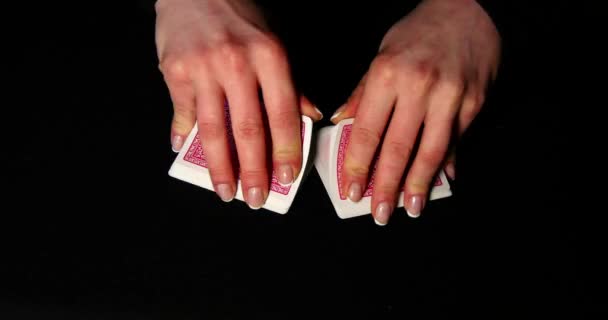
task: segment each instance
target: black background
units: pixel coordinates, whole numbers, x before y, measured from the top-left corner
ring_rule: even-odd
[[[174,157],[169,144],[171,104],[157,65],[154,42],[154,14],[136,3],[48,4],[13,9],[15,21],[6,24],[5,51],[17,56],[6,60],[8,86],[4,122],[9,160],[6,202],[0,292],[0,315],[6,312],[6,319],[59,317],[80,319],[293,318],[331,314],[379,319],[421,314],[426,317],[479,314],[489,305],[497,314],[531,307],[538,312],[590,311],[605,302],[587,293],[589,286],[577,276],[576,225],[563,209],[559,139],[568,67],[563,62],[569,53],[561,44],[572,36],[567,26],[573,13],[561,1],[540,10],[522,10],[519,27],[504,35],[512,44],[506,52],[502,72],[483,110],[461,141],[453,197],[430,203],[420,219],[413,220],[398,209],[387,227],[376,226],[370,216],[339,220],[315,171],[310,172],[288,215],[249,210],[243,202],[222,203],[214,194],[168,177],[167,172]],[[301,8],[279,32],[289,49],[297,85],[323,110],[327,118],[346,99],[373,57],[384,31],[402,13],[392,11],[363,23],[362,13]]]

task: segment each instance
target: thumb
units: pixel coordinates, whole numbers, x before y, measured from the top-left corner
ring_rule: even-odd
[[[321,112],[306,96],[302,95],[300,97],[300,110],[301,114],[309,117],[315,122],[320,120],[323,118],[323,114]]]
[[[346,102],[339,108],[335,112],[332,116],[330,120],[335,124],[339,122],[344,119],[351,118],[355,116],[357,109],[362,97],[364,87],[367,74],[366,73],[361,80]]]

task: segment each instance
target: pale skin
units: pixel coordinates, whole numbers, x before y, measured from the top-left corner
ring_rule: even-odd
[[[448,151],[452,138],[463,133],[481,109],[488,84],[495,78],[500,59],[500,37],[491,19],[474,0],[423,0],[418,7],[399,21],[387,32],[369,69],[346,103],[336,111],[331,121],[336,123],[345,118],[354,118],[353,130],[346,157],[342,184],[351,201],[359,202],[376,149],[380,155],[377,166],[371,212],[377,224],[385,226],[394,210],[402,178],[405,174],[404,197],[405,208],[410,217],[418,217],[425,206],[433,179],[442,167],[454,179],[453,156]],[[196,122],[209,150],[209,165],[216,192],[225,201],[231,200],[236,190],[235,177],[230,168],[226,131],[223,119],[224,99],[228,98],[241,169],[244,198],[252,208],[259,208],[267,198],[269,179],[266,166],[264,135],[270,134],[272,145],[272,165],[282,183],[289,184],[301,169],[299,122],[302,113],[318,121],[322,116],[308,100],[294,90],[287,57],[277,38],[267,28],[263,17],[252,2],[244,0],[158,0],[157,5],[157,44],[160,66],[174,103],[174,117],[171,132],[172,146],[178,151],[185,137]],[[262,107],[258,102],[258,87],[262,90],[270,131],[265,133],[262,124]],[[417,152],[412,154],[416,139],[422,135]],[[404,172],[411,159],[410,170]]]
[[[161,69],[170,92],[174,108],[171,136],[173,149],[177,151],[181,148],[186,136],[197,122],[201,138],[205,141],[207,161],[216,193],[225,201],[232,200],[236,191],[236,179],[230,160],[224,115],[224,101],[228,100],[237,151],[244,197],[249,206],[256,209],[263,205],[268,195],[269,181],[266,154],[266,135],[270,133],[272,144],[272,158],[273,168],[282,184],[289,185],[300,171],[302,159],[300,135],[300,115],[304,114],[318,121],[323,115],[304,97],[298,97],[293,86],[286,54],[278,39],[269,31],[263,17],[251,1],[243,0],[160,0],[156,3],[157,21],[156,40]],[[258,98],[258,87],[262,90],[265,109],[269,122],[270,132],[265,132],[263,125],[263,111]]]

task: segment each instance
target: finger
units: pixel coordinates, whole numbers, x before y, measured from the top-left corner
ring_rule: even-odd
[[[481,109],[485,99],[485,95],[483,90],[478,85],[472,84],[467,87],[467,91],[464,95],[462,105],[458,115],[458,127],[457,129],[459,137],[463,135],[475,118]]]
[[[460,85],[455,85],[450,82],[444,82],[440,84],[431,98],[429,105],[429,110],[425,116],[425,124],[421,138],[420,145],[411,168],[408,173],[405,182],[404,203],[407,213],[412,217],[418,217],[423,209],[428,195],[429,187],[439,168],[445,156],[449,144],[456,111],[462,102],[462,89]]]
[[[196,119],[195,92],[192,83],[183,63],[175,60],[166,60],[160,65],[160,69],[163,75],[170,94],[173,105],[174,113],[171,126],[171,134],[170,139],[173,151],[179,153],[188,135],[194,126]]]
[[[205,155],[214,189],[219,197],[224,201],[228,202],[232,200],[236,192],[236,187],[234,167],[230,152],[226,123],[224,107],[224,96],[221,88],[217,82],[200,78],[196,81],[197,95],[197,110],[198,132],[200,138],[203,143],[205,150]]]
[[[456,175],[455,164],[456,154],[454,148],[449,154],[447,158],[444,166],[444,170],[449,179],[454,180],[456,179]]]
[[[390,69],[389,65],[379,62],[384,60],[377,60],[371,68],[369,78],[366,82],[352,128],[350,139],[345,156],[342,179],[343,190],[351,201],[358,202],[361,198],[368,179],[369,168],[376,151],[396,98],[394,87],[395,70]]]
[[[459,138],[462,136],[471,124],[480,110],[484,102],[485,97],[484,92],[473,82],[467,87],[467,91],[464,95],[462,106],[459,113],[458,118],[457,128],[456,132]],[[454,180],[456,179],[456,165],[455,167],[457,141],[451,149],[449,154],[445,161],[444,170],[449,179]]]
[[[302,162],[301,121],[297,97],[293,86],[288,63],[285,54],[279,45],[272,43],[267,43],[253,52],[257,76],[261,85],[272,141],[272,151],[273,169],[280,183],[284,185],[290,185],[299,174]]]
[[[194,98],[189,99],[187,102],[185,98],[176,98],[179,96],[193,96],[194,91],[190,86],[181,88],[178,86],[169,85],[171,92],[172,100],[175,101],[173,106],[174,112],[171,127],[171,139],[172,149],[175,153],[180,151],[188,135],[194,126],[196,119],[196,110]]]
[[[337,109],[330,119],[334,124],[338,123],[342,120],[348,118],[352,118],[356,114],[357,108],[360,103],[363,92],[364,87],[367,73],[362,78],[353,92],[347,101],[347,102]]]
[[[306,96],[302,95],[300,97],[300,113],[309,117],[315,122],[319,121],[323,119],[323,114]]]
[[[258,95],[257,86],[253,73],[249,74],[245,73],[235,76],[225,84],[225,89],[229,103],[230,113],[240,169],[240,176],[243,194],[246,202],[253,209],[258,209],[263,206],[267,198],[269,181],[267,163],[267,153],[264,128]]]
[[[398,98],[394,113],[384,139],[382,145],[375,175],[374,186],[374,191],[372,197],[372,210],[376,224],[383,225],[387,223],[393,211],[402,182],[402,178],[418,134],[424,115],[426,108],[422,108],[426,101],[425,97],[420,96],[416,99],[416,95],[408,93],[407,87]]]

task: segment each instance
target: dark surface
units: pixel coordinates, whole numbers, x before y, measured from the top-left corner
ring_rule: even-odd
[[[430,203],[420,219],[412,220],[398,209],[387,227],[376,227],[370,216],[339,220],[314,169],[304,183],[289,213],[283,216],[266,211],[250,211],[243,202],[223,203],[212,193],[171,178],[166,174],[174,156],[169,147],[171,106],[155,57],[153,18],[134,5],[117,8],[81,4],[76,7],[49,5],[33,17],[26,7],[20,10],[31,18],[16,25],[9,42],[19,57],[7,66],[12,83],[8,107],[17,110],[3,121],[8,124],[23,123],[7,138],[17,145],[9,150],[14,163],[9,170],[9,207],[4,211],[6,234],[0,290],[0,313],[3,319],[50,318],[100,319],[209,318],[290,318],[332,313],[381,319],[421,313],[427,316],[480,313],[480,307],[495,306],[494,312],[517,311],[531,305],[534,310],[564,312],[601,305],[604,301],[588,296],[576,275],[575,228],[561,209],[560,150],[558,146],[562,97],[555,95],[565,87],[554,67],[568,54],[558,49],[567,13],[560,9],[544,11],[519,33],[522,42],[505,58],[505,70],[484,109],[462,140],[453,197]],[[325,112],[326,120],[348,95],[372,58],[382,34],[353,35],[349,30],[365,30],[363,25],[349,27],[333,21],[327,12],[322,18],[294,20],[298,28],[284,29],[299,87]],[[323,29],[336,25],[333,33]]]

